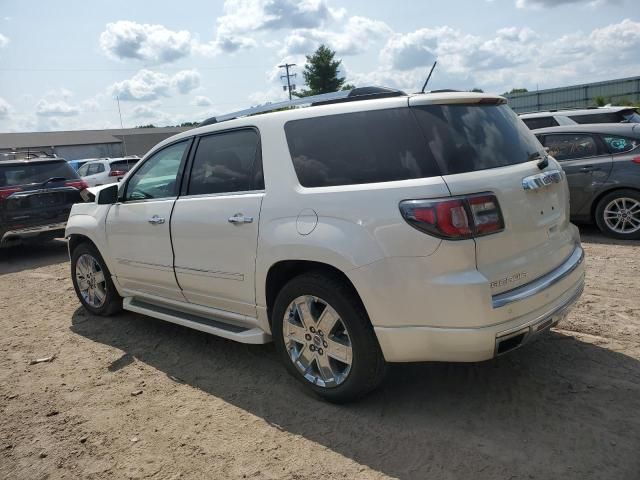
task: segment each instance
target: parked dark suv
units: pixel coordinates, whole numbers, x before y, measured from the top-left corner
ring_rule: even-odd
[[[65,159],[47,157],[39,158],[0,161],[0,247],[8,246],[25,240],[63,237],[67,219],[72,205],[82,201],[80,193],[87,186]]]
[[[595,222],[603,233],[616,238],[625,239],[640,239],[640,124],[590,124],[552,127],[536,130],[535,134],[551,155],[558,160],[566,173],[570,190],[570,211],[572,220],[578,223]]]

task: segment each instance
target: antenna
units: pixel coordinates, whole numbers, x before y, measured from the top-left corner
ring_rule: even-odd
[[[437,62],[437,59],[433,64],[431,68],[427,78],[422,88],[420,93],[424,93],[427,85],[436,66]]]

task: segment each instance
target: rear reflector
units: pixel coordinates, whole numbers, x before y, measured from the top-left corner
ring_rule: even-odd
[[[632,161],[633,163],[638,164],[640,165],[640,156],[633,158]]]
[[[22,191],[22,188],[16,187],[10,187],[6,188],[0,188],[0,200],[4,200],[5,199],[11,195],[17,192]]]
[[[71,181],[66,181],[64,185],[72,187],[79,189],[77,190],[83,190],[87,188],[88,188],[88,184],[83,180],[75,180]]]
[[[499,232],[504,230],[504,222],[498,201],[495,195],[491,193],[481,193],[463,196],[438,199],[406,200],[401,202],[399,207],[403,217],[410,225],[419,230],[440,238],[455,240],[467,239]]]

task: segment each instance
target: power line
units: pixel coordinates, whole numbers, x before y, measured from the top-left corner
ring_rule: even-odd
[[[292,77],[296,77],[297,75],[296,73],[290,74],[289,68],[297,65],[295,64],[290,64],[286,63],[277,67],[281,68],[285,68],[287,74],[279,76],[281,79],[286,78],[287,82],[287,86],[283,86],[284,89],[288,91],[289,100],[293,99],[292,98],[292,90],[295,90],[296,86],[291,84],[290,79]]]

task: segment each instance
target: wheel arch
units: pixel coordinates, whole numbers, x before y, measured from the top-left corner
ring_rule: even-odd
[[[265,294],[267,315],[270,325],[272,320],[272,311],[277,295],[287,282],[299,275],[312,272],[319,273],[339,279],[352,290],[354,296],[363,308],[365,312],[367,311],[362,299],[352,281],[343,271],[336,267],[327,263],[308,260],[283,260],[275,263],[268,270],[265,283]]]

